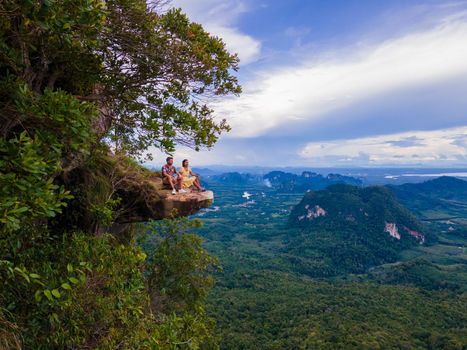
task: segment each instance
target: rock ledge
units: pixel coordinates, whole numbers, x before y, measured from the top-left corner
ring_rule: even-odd
[[[199,192],[195,191],[191,191],[187,193],[178,193],[174,195],[169,190],[167,194],[163,194],[162,202],[163,206],[162,217],[169,217],[173,212],[177,216],[188,216],[193,214],[197,212],[201,209],[209,207],[213,203],[214,197],[214,193],[211,191]]]

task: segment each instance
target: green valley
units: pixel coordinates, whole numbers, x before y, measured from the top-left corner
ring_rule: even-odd
[[[378,187],[359,188],[348,185],[333,185],[325,190],[312,191],[302,194],[280,190],[257,183],[234,183],[224,180],[210,182],[210,187],[219,194],[213,207],[198,214],[205,224],[198,232],[204,237],[206,249],[219,258],[223,271],[216,275],[217,282],[208,300],[208,310],[217,321],[222,349],[463,349],[467,341],[467,274],[466,239],[461,235],[462,224],[455,231],[443,232],[437,224],[427,221],[416,212],[404,207],[392,188]],[[385,230],[385,223],[395,223],[400,235],[398,239]],[[424,241],[415,232],[423,233]]]

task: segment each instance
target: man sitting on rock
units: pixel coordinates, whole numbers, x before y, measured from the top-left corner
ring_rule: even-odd
[[[182,178],[178,172],[173,164],[173,157],[167,157],[166,162],[166,163],[162,168],[163,184],[168,185],[172,188],[172,194],[176,194],[178,189],[181,192],[185,192],[187,191],[183,190],[181,185],[182,183]]]

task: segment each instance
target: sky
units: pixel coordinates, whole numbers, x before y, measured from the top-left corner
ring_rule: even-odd
[[[217,118],[226,118],[233,131],[222,135],[218,143],[210,150],[196,151],[180,147],[174,155],[176,159],[189,158],[192,166],[207,166],[217,164],[242,166],[349,167],[467,167],[467,1],[404,0],[173,0],[171,6],[182,8],[191,20],[202,24],[207,31],[223,39],[229,51],[237,53],[240,59],[239,79],[244,91],[239,97],[223,97],[209,102]],[[154,150],[153,166],[163,163],[164,156]]]

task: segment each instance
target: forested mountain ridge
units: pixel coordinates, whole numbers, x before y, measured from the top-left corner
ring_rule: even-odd
[[[387,185],[388,188],[395,191],[399,194],[399,198],[402,198],[402,193],[410,193],[435,197],[458,199],[466,199],[467,193],[467,181],[451,176],[441,176],[434,179],[418,183],[410,183],[399,185]]]
[[[261,183],[262,179],[260,175],[251,174],[247,173],[231,172],[227,172],[229,173],[224,173],[216,175],[207,176],[207,182],[213,182],[238,185],[250,183]]]
[[[375,186],[360,188],[348,185],[331,185],[324,190],[316,191],[311,191],[305,194],[301,202],[292,210],[289,221],[290,225],[309,228],[313,227],[320,228],[335,225],[340,226],[344,223],[361,228],[373,226],[378,227],[381,234],[385,232],[394,239],[389,241],[396,242],[412,241],[416,240],[423,245],[426,236],[422,232],[422,224],[405,208],[400,205],[394,195],[383,186]]]
[[[304,192],[308,190],[316,190],[325,188],[329,185],[343,183],[359,186],[363,184],[362,180],[354,177],[331,173],[325,176],[320,174],[308,171],[304,171],[299,175],[292,173],[281,171],[271,171],[264,175],[248,173],[230,172],[213,175],[207,173],[207,181],[211,182],[236,185],[255,184],[262,187],[274,188],[279,191],[288,192]]]
[[[430,247],[431,233],[394,203],[386,190],[361,190],[359,180],[338,175],[323,176],[305,172],[301,176],[284,174],[284,181],[264,183],[271,178],[225,177],[226,183],[214,183],[216,206],[197,213],[205,222],[172,217],[194,213],[202,206],[195,200],[177,214],[165,207],[179,194],[167,198],[159,173],[142,167],[141,162],[151,157],[149,146],[170,154],[181,144],[195,149],[210,148],[229,127],[205,101],[242,92],[237,80],[238,56],[228,52],[223,41],[189,20],[179,9],[167,9],[165,0],[1,0],[0,5],[0,349],[149,349],[153,350],[278,349],[465,349],[467,318],[463,240],[439,235],[445,244]],[[305,191],[344,182],[356,185],[331,187],[317,203],[303,203],[293,222],[287,223],[291,211]],[[345,203],[356,210],[341,216]],[[362,205],[373,218],[360,217]]]
[[[264,175],[265,182],[278,190],[286,192],[292,191],[295,192],[304,192],[308,190],[316,190],[323,189],[333,184],[337,184],[341,183],[354,185],[357,186],[362,186],[362,180],[353,177],[336,174],[329,174],[325,176],[313,172],[305,171],[300,175],[278,171],[274,171]]]
[[[315,276],[326,276],[345,273],[361,273],[372,267],[397,260],[399,252],[410,247],[432,241],[434,238],[410,212],[399,204],[389,190],[383,187],[372,187],[360,188],[348,185],[333,185],[324,190],[307,192],[300,203],[293,208],[289,218],[289,226],[299,228],[301,233],[291,238],[287,248],[290,253],[298,256],[304,260],[304,265],[309,273]],[[320,269],[314,269],[315,264]]]
[[[446,210],[452,212],[458,212],[462,216],[465,212],[464,204],[467,200],[467,181],[462,180],[454,177],[443,176],[435,179],[413,184],[393,185],[387,185],[387,187],[398,199],[403,204],[424,217],[424,211],[435,209],[440,210]]]

